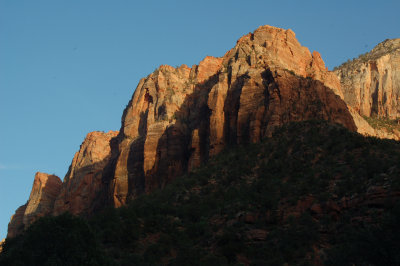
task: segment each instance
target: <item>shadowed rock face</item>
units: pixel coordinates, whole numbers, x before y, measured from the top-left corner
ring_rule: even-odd
[[[91,206],[101,187],[101,179],[103,170],[110,156],[110,140],[117,136],[118,132],[114,131],[109,131],[108,133],[98,132],[94,132],[88,133],[79,150],[74,157],[68,172],[65,177],[61,190],[55,201],[53,213],[55,215],[59,215],[67,211],[73,214],[89,213]]]
[[[41,217],[51,214],[54,206],[54,202],[61,188],[62,183],[59,177],[43,173],[37,172],[35,176],[30,196],[26,204],[18,208],[15,214],[11,219],[8,228],[8,233],[7,237],[13,237],[18,234],[24,229],[31,224],[36,220]]]
[[[16,210],[14,215],[12,216],[8,225],[8,230],[7,237],[14,237],[20,233],[24,228],[23,219],[25,211],[27,204],[25,204],[21,206]]]
[[[174,178],[194,168],[222,150],[226,145],[258,141],[272,132],[275,127],[290,121],[299,121],[307,119],[323,119],[342,124],[351,130],[358,130],[345,104],[339,96],[343,97],[338,80],[335,75],[327,70],[318,52],[311,54],[308,49],[300,45],[292,31],[268,26],[264,26],[238,40],[237,44],[221,58],[207,57],[198,65],[190,68],[184,65],[178,67],[162,66],[153,73],[140,81],[131,100],[123,114],[121,131],[112,148],[112,158],[103,177],[103,182],[109,184],[109,198],[115,206],[125,205],[126,201],[142,193],[148,193],[163,186]]]
[[[344,99],[354,110],[360,114],[368,117],[373,116],[386,117],[392,119],[400,118],[400,39],[394,39],[392,40],[387,40],[379,44],[370,52],[361,56],[350,63],[342,64],[334,73],[339,77],[344,95]]]

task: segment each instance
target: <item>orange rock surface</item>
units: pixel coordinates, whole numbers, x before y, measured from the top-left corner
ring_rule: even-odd
[[[368,117],[373,116],[384,117],[392,119],[400,118],[400,39],[395,39],[391,40],[387,40],[379,44],[370,52],[359,57],[351,62],[342,65],[334,72],[339,77],[344,95],[344,99],[354,110],[360,114]]]
[[[357,129],[345,103],[341,99],[342,95],[339,81],[335,75],[327,70],[318,52],[311,53],[307,48],[300,45],[292,31],[263,25],[254,32],[240,38],[234,48],[229,51],[221,58],[207,57],[200,63],[189,68],[185,65],[176,68],[164,65],[139,82],[134,94],[123,114],[121,131],[113,151],[105,182],[110,184],[108,190],[109,198],[115,206],[120,206],[142,193],[148,193],[163,186],[179,175],[198,166],[212,156],[218,153],[228,144],[256,142],[271,134],[274,128],[288,122],[309,119],[323,119],[342,124],[351,130]]]
[[[31,224],[37,219],[44,216],[50,215],[52,212],[55,200],[60,191],[62,182],[58,176],[37,172],[35,176],[30,196],[26,204],[18,208],[15,214],[11,219],[8,228],[8,233],[7,237],[13,237],[18,234],[24,229]]]
[[[110,147],[110,140],[119,134],[115,131],[109,131],[108,133],[98,132],[94,132],[88,133],[79,150],[75,155],[69,170],[64,179],[62,187],[59,194],[58,194],[54,204],[53,214],[58,215],[68,211],[73,214],[89,213],[95,199],[101,188],[102,182],[102,176],[103,170],[109,159],[111,150]]]
[[[9,235],[13,237],[17,231],[40,216],[49,214],[58,215],[65,211],[77,214],[85,215],[107,204],[119,207],[143,193],[149,193],[156,189],[161,188],[178,176],[197,167],[222,150],[227,145],[259,141],[273,132],[274,128],[288,122],[312,119],[322,119],[341,124],[355,132],[357,128],[349,111],[343,100],[339,82],[336,76],[327,70],[319,54],[300,45],[292,31],[263,25],[254,32],[240,38],[235,47],[230,50],[221,58],[207,57],[197,65],[190,67],[183,65],[176,68],[165,65],[160,66],[156,71],[140,81],[129,103],[123,113],[120,132],[93,132],[88,134],[80,149],[75,155],[69,170],[62,184],[51,179],[52,188],[48,193],[37,189],[42,183],[35,185],[25,210],[21,207],[13,217],[9,227]]]

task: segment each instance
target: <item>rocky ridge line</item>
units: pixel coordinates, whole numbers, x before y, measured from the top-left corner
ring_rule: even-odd
[[[371,51],[351,61],[350,60],[337,68],[334,72],[340,80],[345,102],[349,105],[358,113],[363,116],[372,117],[374,116],[392,119],[396,119],[400,118],[400,39],[393,39],[391,40],[386,40],[378,45]]]
[[[10,222],[8,226],[8,232],[7,237],[14,237],[23,230],[25,229],[36,220],[41,217],[48,215],[51,215],[53,208],[55,200],[62,186],[62,182],[58,176],[37,172],[35,176],[31,192],[27,203],[19,207],[16,212],[11,218]]]
[[[102,186],[102,171],[107,163],[110,155],[110,140],[119,133],[115,131],[111,131],[106,133],[100,132],[94,132],[88,133],[79,150],[75,155],[68,172],[65,177],[63,183],[58,176],[37,172],[35,177],[31,193],[27,203],[19,207],[11,218],[8,228],[8,232],[7,237],[14,237],[25,229],[38,218],[48,215],[58,215],[67,211],[73,214],[90,214],[90,206],[98,195],[99,190]]]
[[[310,119],[323,119],[342,124],[351,130],[357,129],[345,104],[341,99],[340,83],[333,73],[327,70],[318,52],[312,53],[298,42],[293,31],[263,25],[255,31],[240,38],[234,48],[229,51],[221,58],[207,57],[199,64],[190,68],[185,65],[175,68],[168,66],[163,66],[139,82],[134,94],[123,114],[121,132],[112,146],[113,154],[103,179],[109,186],[103,195],[109,194],[109,198],[105,201],[110,201],[117,207],[125,204],[129,200],[142,193],[149,193],[155,189],[161,188],[177,176],[207,161],[209,157],[218,153],[227,145],[249,142],[257,142],[264,137],[270,135],[274,128],[290,121],[298,121]]]
[[[82,215],[87,215],[110,204],[116,207],[122,206],[142,193],[150,193],[156,189],[162,188],[173,179],[207,161],[209,157],[216,155],[228,145],[259,141],[272,133],[275,128],[291,121],[299,121],[311,119],[320,119],[341,124],[352,131],[360,130],[363,119],[355,121],[344,101],[339,81],[335,75],[327,70],[318,52],[312,53],[298,42],[293,31],[267,26],[262,26],[255,31],[240,38],[235,47],[230,50],[221,58],[207,57],[197,65],[190,67],[183,65],[176,68],[164,65],[145,78],[141,79],[133,95],[122,116],[122,125],[119,132],[99,133],[89,133],[76,154],[57,196],[53,201],[54,207],[43,215],[57,215],[65,211]],[[10,238],[22,230],[26,205],[19,208],[10,223],[9,231]]]

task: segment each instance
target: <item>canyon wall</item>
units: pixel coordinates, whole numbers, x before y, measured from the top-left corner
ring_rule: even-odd
[[[340,80],[345,102],[349,105],[357,112],[361,115],[369,117],[373,116],[394,119],[400,118],[400,39],[394,39],[392,40],[387,40],[379,44],[371,51],[363,55],[338,67],[334,72]]]
[[[208,158],[222,151],[226,146],[251,142],[257,142],[271,134],[275,128],[289,122],[313,119],[320,119],[341,124],[352,131],[357,131],[362,122],[354,120],[351,112],[341,98],[345,98],[338,79],[335,74],[327,70],[318,52],[312,53],[298,42],[293,31],[263,25],[255,31],[244,36],[237,41],[236,45],[221,58],[207,57],[197,65],[190,67],[183,65],[176,68],[164,65],[145,78],[141,79],[122,116],[122,124],[119,132],[95,132],[89,133],[76,154],[62,184],[60,180],[50,182],[55,184],[49,195],[37,197],[32,194],[27,204],[20,207],[12,218],[9,227],[9,237],[13,237],[38,217],[45,215],[57,215],[67,211],[74,214],[87,215],[108,205],[119,207],[143,193],[149,193],[164,186],[175,178],[207,162]],[[45,199],[45,203],[41,204],[40,199]],[[36,191],[35,184],[32,192]]]
[[[104,182],[108,184],[108,196],[117,208],[142,193],[147,193],[162,187],[174,178],[199,165],[228,145],[259,141],[263,138],[270,135],[274,128],[288,122],[312,119],[323,119],[341,124],[353,131],[357,130],[352,117],[345,103],[341,100],[342,94],[339,81],[333,73],[327,70],[318,52],[311,53],[307,48],[300,45],[292,31],[263,25],[253,33],[248,34],[239,39],[235,47],[226,53],[222,58],[206,57],[200,64],[190,67],[183,65],[179,67],[162,66],[153,73],[140,81],[131,100],[124,112],[120,133],[112,148],[114,152],[103,178]]]

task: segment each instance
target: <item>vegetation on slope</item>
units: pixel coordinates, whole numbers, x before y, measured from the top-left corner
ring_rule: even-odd
[[[150,195],[143,195],[122,208],[106,210],[87,221],[66,214],[58,217],[44,218],[36,222],[21,236],[7,240],[0,258],[0,265],[228,265],[305,265],[317,263],[332,265],[400,265],[400,207],[396,202],[400,189],[400,144],[394,141],[369,138],[348,131],[343,127],[322,122],[310,121],[290,124],[277,130],[272,138],[266,139],[261,143],[232,147],[210,160],[208,164],[177,180],[163,189]]]
[[[363,116],[364,119],[375,129],[382,130],[382,129],[387,131],[388,132],[392,133],[395,131],[396,131],[400,132],[400,124],[398,119],[389,119],[384,117],[380,117],[380,118],[375,116],[371,117]]]
[[[368,62],[369,61],[375,60],[387,54],[392,53],[399,52],[400,50],[400,43],[399,39],[386,39],[386,40],[382,42],[375,46],[372,50],[360,55],[356,58],[350,59],[343,63],[339,66],[334,67],[333,71],[340,69],[352,68],[356,67],[356,65]]]

